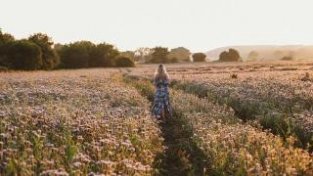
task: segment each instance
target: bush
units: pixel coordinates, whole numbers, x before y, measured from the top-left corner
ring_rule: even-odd
[[[219,61],[226,62],[231,62],[240,61],[240,56],[238,51],[234,49],[230,48],[232,49],[229,49],[229,51],[223,51],[219,56]]]
[[[194,62],[205,62],[206,56],[204,53],[194,53],[192,56]]]
[[[122,56],[118,57],[117,56],[115,63],[117,67],[134,67],[135,65],[134,61],[128,57]]]
[[[12,43],[9,48],[8,55],[8,59],[12,68],[16,69],[25,70],[33,70],[40,69],[42,65],[42,55],[40,47],[34,43],[30,41],[24,40],[20,40]]]

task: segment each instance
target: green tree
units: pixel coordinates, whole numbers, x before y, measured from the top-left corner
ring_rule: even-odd
[[[112,45],[104,43],[100,43],[102,44],[99,44],[92,49],[91,49],[89,61],[89,66],[92,67],[110,67],[114,66],[115,62],[115,58],[119,55],[119,51]]]
[[[5,44],[11,42],[13,42],[15,40],[14,36],[13,36],[10,34],[6,33],[2,33],[1,29],[0,31],[0,44]]]
[[[28,39],[36,44],[41,48],[42,56],[42,60],[43,64],[42,65],[42,69],[46,69],[47,70],[55,68],[60,62],[60,60],[57,54],[53,48],[52,49],[53,44],[54,44],[52,40],[48,35],[41,33],[37,33],[35,34],[30,36]]]
[[[0,66],[5,67],[9,67],[8,52],[9,47],[12,43],[13,42],[15,41],[14,37],[10,34],[6,33],[2,33],[1,28],[0,29]]]
[[[178,47],[178,48],[171,49],[171,50],[168,57],[170,60],[175,62],[175,60],[178,62],[186,62],[190,61],[190,57],[191,53],[187,48],[182,47]]]
[[[150,62],[153,63],[168,63],[169,61],[168,57],[169,53],[168,48],[160,47],[155,47],[153,50],[151,57],[151,58]]]
[[[20,40],[12,43],[9,48],[8,52],[9,62],[10,60],[10,65],[13,69],[26,70],[33,70],[40,69],[42,66],[42,55],[40,47],[34,43],[30,41],[26,40]]]
[[[206,56],[204,53],[194,53],[192,56],[194,62],[205,62]]]
[[[110,67],[114,66],[115,62],[115,58],[119,55],[119,51],[112,45],[104,43],[103,43],[96,45],[91,42],[87,41],[79,41],[81,42],[76,42],[68,45],[60,46],[62,45],[57,45],[57,50],[61,58],[61,67],[66,68],[77,68],[98,67]]]
[[[89,57],[88,49],[85,46],[78,42],[75,43],[67,45],[65,45],[59,50],[59,54],[61,59],[61,68],[84,68],[88,67],[88,63]]]
[[[83,40],[81,41],[80,41],[73,43],[81,48],[83,48],[89,53],[93,52],[92,51],[96,46],[95,44],[89,41]]]

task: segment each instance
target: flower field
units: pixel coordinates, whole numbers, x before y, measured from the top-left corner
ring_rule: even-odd
[[[233,109],[237,117],[245,121],[254,123],[255,120],[265,129],[270,129],[272,133],[279,135],[285,138],[292,135],[296,136],[297,141],[295,145],[313,150],[312,145],[313,130],[312,125],[313,103],[313,68],[311,62],[301,62],[297,63],[283,62],[272,62],[272,63],[216,64],[211,64],[196,66],[198,65],[188,66],[169,66],[169,72],[173,81],[173,88],[183,90],[189,93],[195,94],[200,97],[206,97],[211,101],[221,104],[225,104]],[[147,77],[151,78],[154,71],[148,68],[144,68],[140,71],[135,69],[132,74],[136,75],[140,75],[144,72]]]
[[[206,175],[300,175],[309,175],[313,174],[313,163],[312,156],[305,150],[294,147],[295,138],[289,137],[285,142],[279,137],[267,132],[246,124],[234,116],[234,112],[225,106],[221,106],[195,96],[181,91],[172,90],[171,95],[172,101],[172,105],[175,110],[176,114],[173,118],[185,120],[183,124],[177,124],[179,129],[188,127],[189,125],[193,134],[190,138],[195,141],[197,146],[204,152],[208,161],[203,167],[203,174]],[[153,93],[153,87],[149,81],[142,81],[135,85],[140,91],[146,94],[149,92]],[[192,161],[194,156],[191,153],[187,158]],[[188,154],[188,148],[179,147]],[[199,175],[190,170],[188,174],[195,175]],[[188,140],[178,135],[177,138],[182,138],[182,140]],[[170,119],[167,123],[174,121]],[[186,146],[190,143],[184,143]]]
[[[142,97],[132,88],[111,77],[114,73],[106,71],[83,71],[40,73],[14,73],[7,75],[1,75],[0,108],[0,175],[93,175],[102,173],[108,175],[151,175],[154,171],[153,167],[154,157],[163,150],[162,137],[156,123],[150,118],[147,100]]]
[[[287,142],[283,142],[282,139],[272,134],[242,123],[237,122],[233,112],[224,107],[218,106],[190,95],[186,95],[179,91],[172,94],[173,100],[173,105],[176,110],[186,113],[186,117],[193,125],[195,136],[200,139],[200,145],[210,158],[212,163],[208,167],[209,175],[231,175],[235,173],[238,175],[293,175],[301,174],[308,175],[313,174],[312,171],[312,158],[309,153],[301,149],[294,148],[294,138],[291,137],[287,139]]]
[[[150,81],[155,70],[156,65],[142,65],[132,69],[98,69],[0,73],[0,175],[203,175],[313,175],[313,160],[310,143],[312,131],[313,72],[311,63],[300,63],[292,64],[285,62],[266,64],[237,64],[169,65],[168,69],[172,82],[170,89],[170,97],[174,112],[173,117],[161,122],[155,121],[149,112],[154,93],[154,88]]]

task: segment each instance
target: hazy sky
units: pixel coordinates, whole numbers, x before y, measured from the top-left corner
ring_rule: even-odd
[[[0,26],[4,32],[8,32],[19,38],[26,37],[35,32],[45,32],[56,42],[66,43],[83,39],[95,42],[107,42],[113,44],[122,50],[133,49],[140,47],[166,46],[171,48],[184,45],[193,51],[205,51],[218,47],[229,45],[268,44],[313,44],[313,1],[309,0],[83,0],[0,0]]]

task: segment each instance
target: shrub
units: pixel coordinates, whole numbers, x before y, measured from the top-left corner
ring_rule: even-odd
[[[205,62],[206,56],[204,53],[194,53],[192,56],[194,62]]]
[[[240,61],[240,56],[238,51],[234,49],[230,48],[232,49],[230,49],[227,51],[223,51],[219,56],[219,61],[226,62]]]
[[[122,56],[118,57],[117,56],[115,63],[117,67],[134,67],[135,65],[134,61],[128,57]]]

